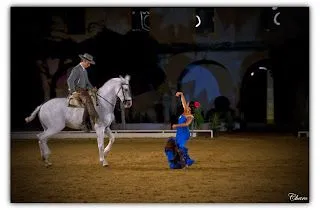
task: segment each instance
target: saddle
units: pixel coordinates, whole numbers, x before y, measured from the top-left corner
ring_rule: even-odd
[[[70,95],[69,95],[67,99],[68,99],[68,107],[79,108],[84,108],[85,106],[85,105],[81,100],[79,96],[80,93],[76,92],[75,92]],[[96,89],[92,89],[88,91],[88,95],[89,94],[91,99],[93,103],[97,105],[97,91]]]

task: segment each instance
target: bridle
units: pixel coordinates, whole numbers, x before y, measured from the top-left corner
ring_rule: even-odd
[[[133,99],[127,99],[125,96],[123,86],[128,86],[128,89],[126,90],[130,91],[131,89],[129,85],[129,84],[124,83],[122,84],[121,85],[121,86],[118,91],[117,96],[120,90],[121,87],[123,97],[124,101],[123,99],[123,103],[125,103],[132,100]]]
[[[117,97],[119,93],[121,89],[122,90],[122,94],[124,99],[123,102],[124,103],[128,101],[131,101],[131,99],[127,99],[125,96],[123,88],[124,85],[127,85],[129,88],[129,84],[123,83],[122,83],[120,88],[118,90],[116,94]],[[97,92],[97,96],[98,96],[110,104],[110,105],[114,106],[116,105],[110,102],[110,101],[99,94]]]

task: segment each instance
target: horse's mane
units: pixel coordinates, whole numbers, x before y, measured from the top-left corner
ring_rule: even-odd
[[[113,78],[110,79],[103,84],[101,88],[102,88],[108,84],[110,82],[114,81],[118,81],[125,84],[129,84],[130,78],[129,74],[128,76],[127,74],[124,78],[121,76]]]

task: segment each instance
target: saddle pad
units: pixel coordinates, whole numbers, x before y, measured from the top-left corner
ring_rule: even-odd
[[[73,93],[73,94],[68,96],[68,107],[81,108],[85,107],[84,106],[81,101],[79,97],[78,93]]]
[[[79,93],[76,92],[74,93],[73,94],[68,96],[68,107],[80,108],[84,108],[84,104],[82,103],[80,98],[79,97]],[[94,104],[96,104],[96,98],[95,93],[93,93],[89,91],[89,94],[91,99]]]

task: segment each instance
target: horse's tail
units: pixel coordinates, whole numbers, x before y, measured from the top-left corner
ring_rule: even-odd
[[[36,116],[38,112],[39,112],[41,107],[42,107],[42,104],[40,105],[34,110],[30,116],[25,118],[26,123],[28,123],[32,121]]]

